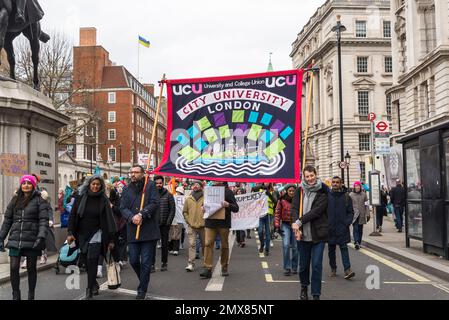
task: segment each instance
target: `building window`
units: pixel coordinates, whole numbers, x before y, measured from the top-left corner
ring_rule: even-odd
[[[366,25],[366,21],[356,21],[356,37],[362,38],[366,38],[367,34]]]
[[[357,57],[357,72],[360,73],[367,73],[368,71],[368,57]]]
[[[360,181],[365,182],[366,182],[366,167],[365,162],[359,162],[360,170]]]
[[[359,133],[359,151],[370,151],[370,134]]]
[[[116,140],[116,130],[114,129],[109,129],[108,132],[108,140]]]
[[[114,148],[108,148],[108,160],[113,161],[111,162],[116,162],[116,149]]]
[[[386,56],[385,58],[384,56],[385,73],[392,73],[393,71],[392,57],[390,56]]]
[[[388,121],[391,121],[392,105],[391,95],[387,95],[386,98],[386,109],[387,117]]]
[[[389,21],[384,21],[383,24],[383,37],[386,38],[391,38],[391,22]]]
[[[115,104],[116,102],[116,93],[114,92],[109,92],[108,95],[108,103],[111,104]]]
[[[108,112],[108,122],[112,122],[115,123],[116,121],[116,113],[115,111],[112,111]]]
[[[369,92],[367,91],[358,91],[358,113],[361,121],[362,120],[368,120],[369,106]]]

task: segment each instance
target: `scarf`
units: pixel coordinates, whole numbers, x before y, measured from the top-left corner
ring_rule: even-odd
[[[92,192],[89,188],[82,196],[78,208],[77,212],[80,218],[81,217],[82,218],[84,214],[88,197],[99,197],[104,195],[104,190],[100,190],[99,192]]]

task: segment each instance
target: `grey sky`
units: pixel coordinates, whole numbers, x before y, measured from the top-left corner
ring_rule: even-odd
[[[43,28],[64,31],[76,46],[79,41],[79,27],[97,27],[97,42],[109,51],[111,60],[119,65],[123,65],[137,77],[137,39],[139,34],[152,42],[150,49],[140,46],[140,78],[142,82],[157,82],[165,72],[170,79],[265,72],[268,64],[269,52],[273,52],[272,61],[275,70],[285,70],[293,68],[289,55],[291,46],[298,33],[316,10],[326,0],[220,0],[171,0],[167,1],[137,0],[121,1],[111,0],[39,0],[46,14],[43,21]]]

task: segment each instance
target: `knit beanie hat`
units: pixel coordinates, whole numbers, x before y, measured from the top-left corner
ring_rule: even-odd
[[[37,181],[36,183],[36,178],[34,176],[30,175],[24,175],[20,180],[20,185],[21,185],[26,181],[30,182],[33,186],[35,190],[36,189]]]

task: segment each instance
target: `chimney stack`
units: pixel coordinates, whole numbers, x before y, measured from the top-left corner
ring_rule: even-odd
[[[97,44],[97,31],[95,27],[86,27],[84,28],[80,28],[80,46],[96,46]]]

